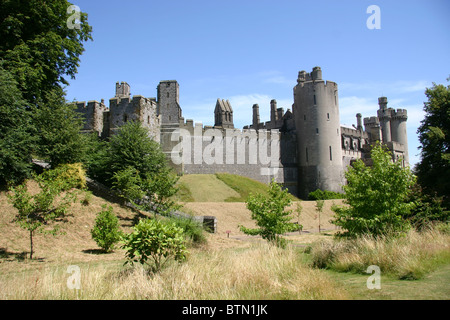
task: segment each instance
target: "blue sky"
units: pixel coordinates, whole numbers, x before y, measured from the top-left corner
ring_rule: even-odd
[[[349,125],[356,123],[355,115],[358,111],[365,117],[376,115],[378,96],[387,96],[390,107],[408,109],[408,135],[410,159],[412,166],[419,160],[417,129],[423,117],[423,102],[427,100],[424,91],[434,83],[449,84],[446,80],[450,75],[450,0],[411,1],[347,0],[336,1],[266,0],[194,0],[148,1],[140,0],[124,1],[71,1],[89,15],[88,21],[93,28],[93,41],[86,42],[77,76],[66,89],[68,100],[89,101],[113,98],[116,81],[127,81],[131,87],[131,93],[156,98],[156,88],[160,80],[177,80],[180,85],[180,101],[184,117],[208,125],[214,125],[213,112],[217,98],[228,99],[233,107],[235,127],[241,128],[251,122],[252,104],[259,103],[262,122],[270,119],[270,99],[277,99],[278,107],[291,108],[294,88],[299,70],[311,71],[314,66],[321,66],[324,80],[336,81],[339,87],[339,96],[341,123]],[[368,29],[366,22],[371,15],[365,11],[371,4],[380,7],[381,29]]]

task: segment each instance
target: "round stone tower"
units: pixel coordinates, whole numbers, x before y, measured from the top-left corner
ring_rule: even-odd
[[[408,143],[407,134],[407,110],[403,109],[398,109],[392,113],[391,129],[392,135],[392,140],[399,143],[403,145],[404,149],[404,157],[405,165],[409,165]]]
[[[299,196],[304,199],[314,190],[318,189],[342,192],[343,173],[338,94],[337,83],[322,80],[322,72],[320,67],[315,67],[311,73],[299,71],[298,83],[294,88],[294,111],[297,133],[299,173]]]

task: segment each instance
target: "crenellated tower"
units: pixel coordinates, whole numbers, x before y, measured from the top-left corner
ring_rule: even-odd
[[[319,189],[340,192],[343,181],[343,173],[338,95],[338,88],[335,82],[323,80],[320,67],[315,67],[311,73],[300,71],[298,77],[297,84],[294,88],[294,104],[295,124],[297,132],[299,175],[299,197],[306,198],[309,192]]]
[[[173,124],[178,125],[180,120],[182,117],[182,110],[180,106],[179,99],[179,83],[175,80],[167,80],[165,81],[161,81],[157,87],[157,93],[158,113],[161,117],[161,124],[164,125],[168,124],[173,126]]]

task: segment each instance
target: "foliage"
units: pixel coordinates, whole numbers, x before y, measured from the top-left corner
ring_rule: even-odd
[[[324,204],[324,200],[316,200],[316,210],[318,213],[318,220],[319,226],[318,224],[319,234],[321,231],[321,214],[323,211]]]
[[[418,178],[418,182],[422,187],[424,192],[432,197],[443,197],[443,205],[450,211],[450,85],[446,86],[433,83],[433,87],[426,89],[425,93],[428,99],[424,104],[425,117],[417,131],[421,145],[421,158],[415,169]]]
[[[338,199],[342,199],[346,196],[344,194],[336,192],[326,190],[322,190],[318,189],[317,190],[310,192],[308,196],[308,200],[313,200],[311,201],[318,200],[323,200]]]
[[[335,220],[331,222],[343,228],[345,232],[339,235],[353,237],[361,234],[382,235],[390,232],[395,233],[407,230],[409,225],[403,216],[408,215],[414,204],[408,202],[408,197],[416,180],[408,168],[402,168],[402,161],[393,162],[390,152],[383,149],[382,145],[378,144],[373,147],[371,154],[373,163],[371,167],[365,166],[362,160],[358,160],[348,170],[345,174],[348,184],[344,186],[346,198],[344,202],[349,206],[333,206],[332,209],[335,213]]]
[[[16,82],[9,72],[3,69],[3,63],[0,63],[0,187],[10,184],[18,184],[31,175],[31,153],[33,149],[34,140],[32,136],[33,130],[32,124],[26,108],[26,104]]]
[[[414,205],[410,212],[404,215],[404,219],[406,219],[418,230],[422,230],[430,226],[439,222],[445,222],[449,221],[450,215],[450,211],[442,207],[442,197],[432,196],[423,192],[421,186],[417,184],[413,186],[412,191],[409,197],[409,202],[413,203]]]
[[[71,164],[63,164],[58,166],[52,170],[43,171],[42,175],[45,180],[53,180],[53,183],[58,186],[60,190],[64,191],[69,190],[73,188],[82,189],[86,189],[86,173],[81,163],[75,163]]]
[[[98,245],[107,252],[113,251],[115,244],[121,240],[122,234],[119,228],[119,221],[117,217],[113,212],[113,209],[110,205],[107,209],[106,205],[102,205],[102,211],[97,214],[97,216],[94,227],[91,231],[91,235]]]
[[[0,2],[0,19],[1,23],[0,32],[0,60],[4,60],[6,69],[10,71],[18,83],[25,99],[33,105],[40,99],[44,99],[44,93],[62,85],[69,85],[64,76],[70,76],[73,80],[80,62],[80,56],[84,50],[83,42],[92,40],[91,34],[92,29],[87,22],[87,14],[80,12],[80,28],[68,28],[67,21],[71,19],[71,12],[67,13],[67,9],[71,4],[66,0],[41,1],[37,0],[22,1],[4,0]]]
[[[201,224],[190,217],[186,218],[182,217],[171,217],[167,220],[174,224],[178,227],[182,229],[185,237],[188,241],[192,241],[192,243],[197,244],[201,244],[206,242],[206,238],[204,234],[204,230]]]
[[[75,163],[83,161],[86,150],[86,139],[80,131],[83,125],[83,121],[79,113],[76,112],[73,104],[66,103],[63,92],[59,90],[52,90],[46,94],[47,102],[39,104],[39,108],[35,108],[34,113],[34,122],[38,131],[37,136],[37,145],[36,152],[41,157],[48,160],[52,167],[67,163]]]
[[[155,219],[141,219],[137,225],[133,229],[132,233],[124,236],[123,247],[126,251],[126,256],[128,260],[124,263],[132,263],[137,262],[142,265],[146,264],[152,267],[155,272],[160,271],[167,262],[172,258],[177,261],[185,261],[187,253],[185,245],[185,241],[183,235],[183,230],[174,224]],[[154,264],[148,263],[149,259]]]
[[[21,227],[29,231],[30,241],[30,259],[33,259],[33,235],[37,232],[56,235],[59,229],[56,223],[62,221],[71,202],[75,201],[76,197],[76,192],[68,188],[79,183],[73,176],[62,175],[56,170],[52,170],[39,175],[34,175],[34,180],[39,184],[40,192],[36,194],[31,194],[28,190],[26,182],[16,187],[11,187],[8,196],[9,199],[18,212],[14,219]],[[53,228],[49,228],[50,223],[54,225]]]
[[[252,229],[240,226],[241,231],[249,235],[259,235],[264,239],[280,247],[286,247],[286,240],[280,236],[285,233],[298,230],[298,225],[294,223],[290,222],[292,218],[291,214],[291,210],[285,210],[285,207],[289,206],[291,202],[287,190],[283,190],[273,179],[269,186],[269,193],[267,197],[261,194],[251,195],[248,197],[247,204],[247,208],[252,212],[251,216],[259,228]]]
[[[96,132],[91,134],[84,134],[86,145],[86,151],[82,162],[86,168],[87,175],[92,179],[93,179],[104,184],[108,184],[109,172],[108,168],[110,163],[109,156],[109,145],[107,141],[102,141],[98,136]]]
[[[166,158],[159,145],[149,137],[147,129],[143,127],[140,122],[129,122],[121,127],[118,133],[112,137],[110,143],[109,166],[112,174],[111,181],[112,187],[120,191],[122,197],[133,204],[141,210],[152,211],[162,214],[166,214],[170,211],[177,209],[178,207],[172,197],[177,191],[176,183],[179,179],[167,165]]]
[[[142,126],[141,122],[137,121],[129,121],[119,129],[118,133],[112,136],[110,142],[109,163],[111,176],[115,173],[123,170],[129,167],[135,168],[140,174],[143,179],[149,178],[155,174],[159,174],[161,170],[167,167],[167,160],[159,144],[149,137],[149,133],[147,129]]]

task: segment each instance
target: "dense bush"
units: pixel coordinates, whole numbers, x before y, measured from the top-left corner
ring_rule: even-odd
[[[178,227],[173,223],[169,223],[156,219],[141,219],[138,224],[134,227],[132,233],[124,236],[123,247],[126,251],[127,263],[133,263],[137,262],[142,265],[146,264],[152,268],[154,272],[160,271],[167,262],[172,258],[177,261],[185,261],[187,253],[185,245],[185,241],[182,228]]]
[[[122,236],[122,233],[119,228],[119,221],[117,217],[113,212],[113,209],[110,205],[107,209],[105,204],[103,207],[103,211],[99,212],[96,219],[95,224],[91,232],[92,237],[101,248],[108,252],[112,251],[114,248],[116,243],[119,242]]]
[[[344,194],[336,192],[326,190],[322,190],[318,189],[317,190],[310,192],[308,196],[308,200],[314,201],[317,200],[323,200],[338,199],[342,199],[346,196]]]
[[[172,217],[167,220],[171,223],[174,223],[177,227],[181,228],[186,239],[191,242],[195,244],[201,244],[206,242],[206,238],[204,233],[205,231],[200,223],[191,218],[177,217]]]

